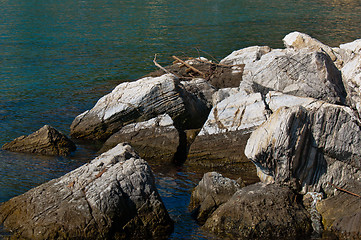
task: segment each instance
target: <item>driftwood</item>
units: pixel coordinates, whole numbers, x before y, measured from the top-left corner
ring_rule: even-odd
[[[166,69],[156,62],[156,60],[157,54],[155,54],[153,61],[153,62],[155,65],[156,66],[162,70],[166,73],[167,73],[174,74],[170,72]]]
[[[205,78],[205,76],[206,78],[205,73],[202,72],[192,66],[184,61],[175,56],[172,56],[175,60],[181,63],[186,66],[190,69],[194,71],[195,72],[199,73],[201,75]]]
[[[336,188],[336,189],[349,194],[357,197],[361,198],[361,196],[355,193],[349,191],[345,189],[338,187],[335,185],[329,182],[329,184]]]

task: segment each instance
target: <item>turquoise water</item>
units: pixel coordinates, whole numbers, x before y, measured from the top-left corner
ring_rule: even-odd
[[[45,124],[49,124],[68,134],[69,126],[76,115],[93,106],[97,99],[114,88],[118,83],[136,79],[155,69],[152,60],[156,52],[161,65],[170,64],[170,55],[187,56],[198,56],[197,47],[218,59],[223,58],[234,50],[253,45],[267,45],[275,48],[282,47],[282,37],[294,30],[307,33],[327,44],[335,46],[361,37],[361,1],[341,0],[292,1],[246,0],[218,0],[190,1],[140,0],[126,1],[104,0],[90,1],[70,0],[0,0],[0,146],[16,137],[33,132]],[[81,148],[77,153],[69,158],[52,158],[10,153],[0,150],[0,203],[45,181],[62,175],[94,157],[94,153],[90,149]],[[189,199],[191,188],[199,181],[200,175],[181,169],[174,169],[166,172],[156,171],[158,186],[167,207],[176,221],[176,228],[172,239],[209,239],[197,227],[190,217],[186,209]]]

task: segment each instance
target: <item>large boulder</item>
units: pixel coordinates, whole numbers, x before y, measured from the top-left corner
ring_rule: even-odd
[[[327,194],[332,195],[332,191],[328,183],[332,183],[338,185],[343,183],[356,181],[361,178],[361,174],[358,170],[361,166],[361,132],[358,120],[354,115],[350,108],[343,106],[335,105],[316,100],[312,103],[304,106],[282,107],[276,109],[267,121],[251,134],[245,149],[245,154],[257,167],[257,172],[262,182],[270,182],[291,183],[296,179],[299,183],[303,192],[324,190]]]
[[[21,136],[6,144],[2,146],[2,149],[5,150],[16,152],[32,153],[36,154],[58,156],[66,156],[77,149],[74,143],[62,133],[49,125],[45,125],[35,132],[27,136]]]
[[[282,187],[275,184],[268,185],[263,183],[257,183],[243,188],[237,191],[230,200],[218,207],[204,225],[204,228],[208,229],[224,238],[231,239],[305,239],[309,238],[312,231],[311,223],[309,219],[309,215],[302,205],[299,201],[297,196],[293,191],[286,187]]]
[[[322,52],[311,52],[302,50],[296,51],[287,49],[285,50],[274,50],[262,56],[259,60],[245,65],[243,79],[240,85],[240,88],[265,94],[270,91],[277,91],[296,96],[310,97],[326,101],[332,103],[344,103],[346,95],[340,73],[328,55]]]
[[[138,156],[129,145],[120,144],[88,163],[57,179],[52,180],[37,187],[0,205],[0,224],[4,224],[5,228],[11,232],[14,239],[143,239],[166,239],[173,230],[173,223],[168,214],[157,191],[151,170],[147,163]]]
[[[205,173],[203,177],[197,186],[193,189],[189,206],[189,210],[193,213],[192,214],[200,224],[204,224],[210,215],[221,205],[229,200],[233,195],[233,194],[244,186],[243,182],[239,181],[235,181],[228,178],[224,177],[220,174],[216,172],[209,172]]]
[[[111,136],[104,144],[100,152],[104,152],[116,146],[118,143],[125,142],[129,143],[143,159],[150,160],[172,161],[177,153],[180,144],[179,133],[175,127],[172,119],[168,114],[164,114],[144,122],[135,123],[127,125]]]
[[[215,105],[211,111],[206,122],[190,148],[187,163],[191,165],[222,168],[223,170],[227,169],[231,171],[243,166],[253,172],[254,167],[244,155],[243,150],[251,131],[267,120],[269,113],[260,93],[248,94],[241,92],[234,93],[233,89],[228,89],[232,93],[222,101]]]
[[[148,77],[132,82],[128,82],[120,84],[110,93],[101,98],[92,109],[85,112],[76,117],[71,126],[71,133],[72,137],[92,140],[105,140],[114,133],[118,131],[124,126],[131,123],[145,121],[165,113],[172,117],[176,125],[186,129],[198,128],[202,126],[208,115],[210,109],[199,99],[194,95],[186,91],[184,87],[174,75],[170,74],[166,74],[159,77]]]

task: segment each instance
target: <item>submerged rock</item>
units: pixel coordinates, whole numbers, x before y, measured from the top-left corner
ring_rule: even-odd
[[[166,239],[173,230],[173,223],[168,214],[157,191],[151,169],[145,161],[138,157],[131,147],[125,144],[119,144],[114,148],[96,158],[92,161],[57,179],[52,180],[37,187],[0,205],[0,224],[4,224],[5,228],[13,233],[13,238],[32,239]]]
[[[192,192],[189,208],[192,213],[196,219],[200,224],[204,224],[208,217],[222,204],[228,201],[233,195],[237,190],[241,189],[244,185],[237,182],[228,178],[223,177],[222,175],[216,172],[209,172],[204,175],[202,179]]]
[[[132,145],[132,146],[142,158],[147,160],[152,159],[170,161],[174,159],[176,153],[177,153],[180,142],[178,130],[174,126],[173,121],[169,115],[165,114],[144,122],[136,123],[127,125],[117,132],[112,135],[104,144],[100,152],[103,152],[113,147],[122,142],[126,142]]]
[[[311,223],[309,219],[309,214],[298,201],[298,197],[293,191],[286,187],[282,187],[275,184],[268,185],[263,183],[257,183],[243,188],[237,191],[232,198],[218,208],[204,224],[204,228],[208,229],[222,237],[233,239],[307,239],[310,235],[312,231]]]
[[[22,136],[15,139],[11,142],[5,144],[2,147],[3,150],[7,150],[15,152],[19,152],[39,154],[44,155],[67,156],[72,152],[76,150],[75,144],[63,134],[54,128],[48,125],[44,125],[44,126],[35,132],[27,136]]]
[[[132,82],[123,83],[119,85],[110,93],[101,98],[92,109],[76,117],[71,126],[71,135],[76,138],[95,140],[105,140],[124,126],[131,123],[145,121],[165,113],[172,117],[176,125],[185,129],[200,128],[205,121],[209,112],[209,108],[198,98],[185,90],[184,86],[180,83],[174,75],[170,74],[166,74],[159,77],[148,77]]]

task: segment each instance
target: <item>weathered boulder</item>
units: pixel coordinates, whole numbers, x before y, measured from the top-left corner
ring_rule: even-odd
[[[338,185],[342,183],[357,181],[361,177],[361,173],[357,169],[361,168],[361,132],[359,124],[351,109],[347,107],[326,103],[322,101],[316,101],[305,106],[282,107],[275,111],[267,121],[251,134],[245,149],[245,154],[257,167],[257,172],[262,182],[271,182],[292,183],[295,178],[302,187],[302,192],[323,190],[328,194],[333,195],[328,182]]]
[[[228,97],[214,106],[206,122],[190,148],[187,163],[191,165],[202,165],[208,167],[218,167],[231,170],[237,167],[243,167],[254,171],[254,168],[243,154],[243,150],[250,132],[265,121],[269,113],[262,98],[261,94],[257,93],[246,95],[241,91],[236,94],[232,94]],[[232,89],[229,90],[233,93]]]
[[[208,229],[224,238],[235,239],[306,239],[310,236],[312,229],[308,213],[299,202],[297,195],[293,191],[286,187],[282,187],[275,184],[268,185],[263,183],[257,183],[243,188],[237,191],[230,200],[220,206],[204,224],[204,228]]]
[[[197,186],[193,189],[189,206],[189,210],[193,213],[192,214],[200,224],[204,224],[208,217],[222,204],[228,201],[233,195],[233,194],[244,186],[244,184],[235,181],[224,177],[220,174],[216,172],[209,172],[205,173],[202,179]]]
[[[350,194],[341,191],[337,191],[336,195],[323,200],[317,204],[317,210],[321,213],[323,222],[325,229],[334,233],[341,239],[361,239],[361,203],[360,198]],[[360,181],[357,184],[341,186],[345,189],[350,192],[357,193],[361,196],[361,186]]]
[[[341,49],[343,49],[351,51],[355,53],[361,53],[361,39],[358,39],[354,41],[353,42],[341,44],[339,47]]]
[[[310,52],[301,50],[297,51],[287,50],[274,50],[264,55],[257,61],[247,64],[244,69],[243,80],[239,87],[243,89],[251,89],[255,92],[260,92],[265,94],[269,91],[277,91],[292,95],[306,97],[310,97],[326,101],[332,103],[344,103],[346,95],[340,73],[328,55],[322,52]]]
[[[325,52],[331,57],[332,61],[336,61],[337,58],[332,48],[324,44],[318,40],[313,38],[305,33],[301,33],[296,31],[288,34],[283,38],[284,45],[288,48],[290,48],[296,50],[307,49],[310,51],[323,51]]]
[[[341,69],[343,79],[347,93],[347,96],[348,104],[354,109],[358,112],[359,116],[361,116],[361,55],[359,54],[358,54]]]
[[[130,124],[125,126],[117,132],[112,135],[104,144],[100,152],[104,152],[122,142],[126,142],[130,144],[143,159],[150,160],[164,160],[169,162],[174,158],[180,144],[179,133],[177,129],[174,126],[173,120],[166,113],[157,117],[144,122]]]
[[[138,156],[129,145],[120,144],[88,163],[57,179],[52,180],[37,187],[0,205],[0,224],[4,224],[5,228],[13,233],[13,239],[31,239],[165,239],[172,232],[173,223],[168,214],[156,189],[153,175],[147,163]]]
[[[19,137],[8,143],[2,146],[2,149],[15,152],[19,152],[39,154],[44,155],[66,156],[77,149],[74,143],[62,133],[49,125],[45,125],[35,132],[27,136],[23,136]]]
[[[132,82],[128,82],[120,84],[110,93],[101,98],[92,109],[85,112],[76,117],[71,126],[71,133],[72,137],[86,139],[105,140],[114,133],[118,131],[124,126],[131,123],[145,121],[165,113],[172,117],[176,125],[186,129],[198,128],[202,126],[208,115],[210,109],[202,101],[186,91],[184,87],[174,75],[170,74],[166,74],[159,77],[148,77]]]

